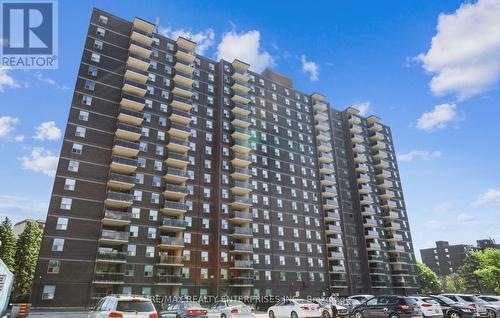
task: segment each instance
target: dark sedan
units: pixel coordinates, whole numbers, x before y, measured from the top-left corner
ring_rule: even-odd
[[[385,296],[376,296],[362,303],[354,308],[353,314],[354,318],[422,318],[423,316],[415,299],[408,297],[389,295]]]
[[[477,316],[476,310],[460,303],[454,301],[446,297],[438,295],[430,295],[426,296],[438,302],[442,309],[444,318],[472,318]]]
[[[160,313],[162,318],[208,318],[207,313],[209,312],[204,308],[197,302],[191,301],[177,301],[179,302],[174,302],[167,305],[165,310]]]

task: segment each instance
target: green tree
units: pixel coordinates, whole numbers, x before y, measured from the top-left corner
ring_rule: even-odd
[[[28,221],[25,229],[19,237],[16,253],[16,270],[14,284],[14,293],[16,296],[29,294],[34,276],[42,237],[42,233],[37,222],[35,221]]]
[[[441,285],[438,276],[426,265],[420,262],[417,262],[417,270],[419,274],[418,278],[422,293],[437,293],[441,291]]]
[[[443,290],[447,293],[465,293],[466,289],[463,281],[459,274],[455,273],[452,273],[444,278],[443,283]]]
[[[16,245],[17,241],[12,229],[12,225],[10,220],[7,216],[0,226],[0,239],[1,243],[0,250],[0,257],[7,266],[11,272],[15,272],[15,263]]]
[[[480,265],[480,268],[474,271],[474,274],[478,276],[480,280],[482,285],[491,292],[498,294],[500,293],[500,250],[492,249],[486,249],[485,251],[473,253],[478,260]]]
[[[480,268],[480,264],[478,256],[477,258],[477,253],[471,253],[465,257],[464,263],[457,271],[459,275],[463,282],[464,286],[468,293],[482,293],[482,286],[478,275],[474,274]]]

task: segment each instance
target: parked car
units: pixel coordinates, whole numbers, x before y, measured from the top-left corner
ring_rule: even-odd
[[[208,308],[208,317],[211,318],[255,318],[255,311],[253,307],[247,305],[241,301],[233,300],[228,300],[226,301],[220,301],[213,304]]]
[[[178,301],[166,305],[166,309],[160,313],[162,318],[208,318],[207,313],[209,312],[204,308],[197,302],[193,301]]]
[[[422,313],[423,317],[428,318],[433,317],[443,317],[443,312],[439,303],[431,298],[418,296],[419,297],[412,297],[416,300],[419,307]]]
[[[277,318],[281,317],[294,318],[305,318],[322,317],[323,311],[320,305],[315,304],[310,301],[302,299],[286,299],[279,301],[276,305],[269,307],[267,313],[269,318]]]
[[[494,301],[498,298],[500,298],[499,296],[496,297],[490,296],[491,297],[478,295],[477,298],[483,302],[483,305],[486,309],[489,318],[495,318],[500,315],[500,301]],[[488,301],[487,299],[494,300],[492,301]]]
[[[408,297],[389,295],[385,296],[376,296],[362,303],[355,308],[353,314],[354,318],[422,318],[423,316],[415,299]]]
[[[121,295],[112,295],[102,298],[95,307],[90,310],[88,317],[91,318],[106,318],[110,317],[115,318],[127,318],[131,317],[138,318],[158,318],[157,312],[151,300],[147,298],[139,296]]]
[[[324,318],[336,318],[334,317],[344,318],[348,316],[349,314],[347,308],[337,303],[333,303],[328,299],[321,299],[317,300],[313,300],[312,302],[319,305],[320,306],[322,310],[322,315],[320,315]]]
[[[476,310],[465,305],[454,301],[446,297],[439,295],[429,295],[425,296],[432,299],[439,303],[441,307],[443,314],[445,318],[472,318],[476,316]]]
[[[477,297],[493,305],[500,305],[500,296],[486,295],[477,295]]]
[[[351,296],[350,296],[346,299],[353,299],[359,301],[361,303],[362,303],[374,297],[374,295],[353,295]]]
[[[348,310],[348,314],[351,315],[355,307],[362,303],[359,300],[346,298],[340,302],[342,306],[343,306]]]
[[[479,316],[482,317],[487,317],[488,313],[485,307],[484,306],[484,302],[480,299],[477,297],[473,295],[461,294],[440,294],[452,300],[463,304],[471,308],[474,308]]]

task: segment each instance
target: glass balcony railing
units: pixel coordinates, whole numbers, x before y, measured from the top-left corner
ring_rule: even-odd
[[[235,234],[248,235],[252,235],[253,233],[253,229],[249,227],[235,227],[232,229],[232,233]]]
[[[337,238],[332,238],[328,239],[326,243],[329,244],[334,245],[341,246],[343,245],[343,241],[341,239]]]
[[[119,240],[124,241],[128,241],[129,236],[129,232],[118,231],[110,230],[102,230],[101,237],[101,239]]]
[[[134,198],[132,194],[118,192],[112,191],[108,191],[107,195],[107,199],[112,200],[120,201],[124,201],[132,203]]]
[[[328,225],[325,228],[326,231],[335,231],[339,232],[341,231],[341,227],[337,225],[330,225],[332,224]]]
[[[250,175],[250,170],[248,169],[236,167],[233,169],[234,173],[244,174],[246,175]]]
[[[164,245],[172,245],[183,246],[184,244],[184,243],[183,239],[176,238],[168,236],[161,236],[160,239],[161,244]]]
[[[130,176],[124,175],[117,173],[111,173],[109,177],[109,180],[112,181],[124,183],[135,184],[136,179],[135,178],[134,176]]]
[[[180,130],[184,132],[189,133],[191,132],[190,128],[186,126],[173,122],[169,122],[171,123],[169,124],[167,130],[174,129]],[[187,117],[187,114],[186,115]]]
[[[252,199],[247,197],[237,196],[233,196],[233,197],[232,201],[237,203],[246,204],[252,205]]]
[[[127,254],[126,252],[120,252],[116,250],[99,249],[97,253],[97,259],[99,260],[112,261],[125,261]]]
[[[176,176],[188,178],[189,176],[189,174],[187,170],[178,169],[176,168],[168,167],[167,170],[167,174],[174,175]]]
[[[158,263],[163,264],[182,264],[183,258],[182,260],[182,256],[178,256],[170,255],[166,253],[159,253]]]
[[[247,269],[253,268],[253,261],[249,260],[235,260],[232,265],[231,267],[242,268],[249,268]]]
[[[168,158],[169,158],[182,161],[189,162],[189,159],[188,155],[185,155],[173,152],[169,152],[168,154]]]
[[[184,220],[165,218],[163,218],[162,222],[162,226],[175,227],[185,227],[186,225],[186,224]]]
[[[119,146],[132,149],[135,150],[139,150],[139,148],[140,144],[138,142],[134,142],[120,139],[116,139],[115,141],[115,145],[118,146]]]
[[[182,279],[182,275],[162,274],[157,274],[156,277],[156,283],[165,284],[177,284],[181,283]]]
[[[109,219],[121,221],[130,221],[131,219],[131,213],[129,212],[118,211],[110,210],[105,210],[104,217],[104,218]]]
[[[181,103],[190,104],[192,103],[192,100],[188,98],[183,97],[175,95],[173,97],[173,101],[176,101]]]
[[[232,218],[242,219],[250,221],[253,219],[253,215],[252,214],[248,212],[234,211],[232,215]]]
[[[253,251],[253,246],[250,244],[238,243],[234,243],[232,246],[233,250],[250,251],[250,252]]]
[[[150,63],[150,59],[139,55],[135,53],[129,52],[129,57],[139,60],[146,63]]]
[[[124,273],[114,272],[104,272],[96,271],[94,277],[94,281],[105,282],[122,282],[124,279]]]
[[[188,208],[187,204],[181,202],[165,200],[164,203],[164,208],[170,209],[183,210],[187,210]]]
[[[165,187],[165,191],[175,192],[179,193],[188,194],[188,190],[186,186],[170,184],[166,184]]]
[[[111,160],[111,162],[116,164],[127,165],[137,167],[138,161],[137,159],[128,158],[119,156],[113,156]]]

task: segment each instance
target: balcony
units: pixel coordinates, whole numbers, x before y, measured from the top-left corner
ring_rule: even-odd
[[[334,265],[329,267],[329,272],[332,273],[345,273],[346,271],[344,266]]]
[[[378,123],[374,123],[368,127],[369,131],[374,132],[379,132],[383,130],[383,126]]]
[[[234,81],[231,87],[232,89],[232,90],[246,94],[250,91],[250,87],[248,86],[247,82],[238,80],[234,80]]]
[[[390,167],[390,165],[389,161],[383,160],[379,160],[378,162],[374,164],[375,168],[380,169],[385,169]]]
[[[241,243],[235,243],[233,244],[232,244],[230,252],[234,253],[243,254],[253,254],[253,247],[251,244]]]
[[[250,120],[247,117],[239,115],[234,115],[234,116],[231,122],[233,126],[234,125],[243,128],[248,128],[251,124]]]
[[[376,175],[377,178],[382,179],[390,178],[392,176],[390,172],[391,171],[384,170],[380,170],[382,171],[378,171]]]
[[[399,230],[401,229],[401,225],[398,223],[391,221],[384,223],[384,229],[386,230],[390,230],[394,231],[395,230]]]
[[[163,208],[160,210],[162,211],[164,215],[178,217],[178,216],[182,216],[187,211],[188,207],[186,203],[175,201],[166,200],[165,199]]]
[[[118,119],[119,122],[122,123],[138,126],[142,124],[143,120],[143,113],[133,110],[121,107],[119,110]],[[140,130],[139,133],[140,135]]]
[[[231,135],[234,139],[247,142],[246,141],[250,138],[248,131],[248,129],[246,129],[238,127],[233,127],[233,131]]]
[[[128,80],[144,84],[148,81],[148,74],[147,72],[140,69],[135,68],[131,66],[127,66],[125,72],[124,76],[126,80]]]
[[[121,106],[125,108],[137,111],[142,111],[145,105],[145,101],[144,98],[139,97],[128,94],[123,94],[121,99],[120,102],[120,106]]]
[[[350,130],[351,133],[355,134],[359,134],[363,132],[363,130],[361,126],[357,125],[351,125]]]
[[[178,37],[176,41],[177,47],[180,48],[184,49],[188,51],[194,51],[196,47],[196,43],[192,41],[189,39],[182,37]]]
[[[136,54],[145,58],[150,58],[150,56],[152,52],[151,47],[150,45],[146,45],[142,43],[137,41],[131,40],[130,44],[129,45],[129,52]]]
[[[386,149],[387,147],[386,143],[377,141],[378,142],[373,143],[371,147],[372,150],[377,150]]]
[[[376,251],[381,250],[381,248],[380,244],[376,243],[370,242],[366,244],[367,251]]]
[[[181,125],[189,125],[191,121],[191,117],[189,113],[181,110],[175,109],[172,108],[169,114],[169,118],[172,122],[177,123]]]
[[[332,175],[322,175],[320,181],[322,186],[330,186],[335,184],[336,182],[335,177]]]
[[[251,102],[251,99],[250,99],[248,94],[241,93],[236,91],[234,91],[232,96],[231,99],[233,102],[243,104],[247,104]]]
[[[130,36],[132,41],[136,41],[144,45],[151,46],[151,45],[153,41],[152,32],[154,30],[148,31],[144,30],[134,26],[132,30],[131,36]]]
[[[161,236],[160,238],[160,242],[158,246],[159,249],[164,250],[176,250],[181,249],[184,247],[184,243],[183,239],[174,237],[166,236]]]
[[[361,208],[361,212],[362,216],[372,216],[376,214],[376,210],[371,206],[365,206]]]
[[[403,236],[400,234],[392,233],[394,234],[388,234],[386,238],[387,241],[392,242],[398,242],[403,241]]]
[[[122,123],[117,123],[117,128],[115,132],[116,137],[127,140],[133,141],[137,141],[140,139],[142,131],[140,127],[135,126]]]
[[[387,251],[391,253],[405,253],[406,251],[404,246],[399,245],[389,244],[388,248],[387,246]]]
[[[175,82],[175,86],[174,87],[171,91],[174,95],[185,98],[191,98],[193,94],[192,90],[192,86],[190,86],[184,85],[178,82]]]
[[[377,221],[375,219],[369,218],[364,218],[363,221],[363,225],[365,228],[370,227],[377,227]]]
[[[231,110],[233,114],[235,114],[243,116],[247,116],[251,114],[251,110],[250,106],[244,104],[238,103],[233,103]]]
[[[353,134],[351,138],[351,141],[354,143],[360,143],[364,142],[364,137],[362,135],[358,134]]]
[[[323,208],[326,210],[330,209],[334,209],[338,208],[338,203],[337,199],[326,199],[324,200],[323,201]]]
[[[342,252],[329,252],[327,255],[328,259],[333,260],[343,260],[344,258],[344,253]]]
[[[111,159],[111,171],[121,173],[130,174],[134,172],[137,168],[138,161],[135,159],[117,156],[113,156]]]
[[[130,52],[127,59],[126,64],[126,65],[143,71],[147,71],[149,69],[150,65],[150,59],[131,52]]]
[[[329,222],[332,221],[340,221],[340,214],[336,211],[326,211],[324,215],[324,220]]]
[[[244,82],[248,82],[249,78],[249,76],[247,72],[245,71],[236,71],[232,74],[232,78],[235,80]]]
[[[379,263],[383,262],[383,258],[381,254],[368,253],[368,262],[371,263]]]
[[[179,275],[171,274],[157,274],[155,278],[155,283],[156,285],[175,286],[181,286],[182,284],[182,275],[178,274]]]
[[[357,153],[355,154],[354,155],[354,161],[358,163],[363,163],[367,162],[367,158],[366,155]]]
[[[124,282],[124,273],[118,272],[106,272],[96,271],[94,275],[93,284],[123,284]]]
[[[100,240],[99,238],[100,243],[113,245],[128,244],[129,232],[122,231],[106,230],[102,230]]]
[[[108,207],[115,208],[127,208],[132,205],[133,201],[133,196],[132,194],[117,192],[112,191],[108,191],[105,201],[105,205]]]
[[[378,239],[379,237],[379,233],[377,231],[373,230],[366,230],[365,233],[365,238],[368,239]],[[378,249],[380,249],[380,244],[379,247]]]
[[[361,195],[360,198],[360,204],[363,205],[369,205],[373,204],[374,201],[372,196],[368,195]]]
[[[387,180],[383,180],[383,182],[379,183],[377,186],[382,189],[388,189],[394,187],[394,185],[392,181]]]
[[[382,134],[378,132],[375,132],[369,135],[371,136],[368,138],[372,141],[381,141],[385,139],[385,136]]]
[[[328,238],[326,242],[327,247],[341,247],[343,246],[343,242],[342,239],[338,238]]]
[[[370,177],[366,174],[358,174],[357,178],[357,182],[360,183],[366,183],[370,182]]]
[[[104,248],[98,250],[96,258],[96,261],[102,263],[125,263],[127,254],[126,252],[119,252],[119,251],[106,248]]]
[[[320,163],[319,169],[320,167],[320,172],[323,174],[330,174],[335,173],[335,165],[326,163]]]
[[[389,221],[396,220],[400,218],[399,213],[394,211],[387,211],[389,212],[385,212],[382,214],[382,218]]]
[[[392,256],[390,257],[389,258],[389,263],[392,264],[402,264],[400,265],[406,264],[408,263],[408,259],[406,257],[396,256]]]
[[[234,211],[232,214],[230,219],[233,223],[237,224],[248,223],[252,221],[253,219],[253,218],[252,214],[248,212]]]
[[[254,284],[254,277],[252,276],[243,276],[239,277],[236,277],[230,278],[229,282],[229,286],[236,287],[252,287]]]
[[[143,97],[144,97],[147,91],[147,89],[146,85],[141,83],[130,80],[125,80],[122,88],[123,92],[131,94],[136,96]]]
[[[115,189],[123,191],[132,189],[135,185],[135,178],[134,176],[130,176],[117,173],[111,173],[108,180],[107,184],[109,188]]]
[[[249,169],[242,168],[238,167],[235,167],[233,170],[232,174],[231,172],[231,177],[234,179],[244,181],[249,180],[251,177],[251,173]]]
[[[170,123],[167,128],[167,131],[170,137],[173,137],[181,139],[186,139],[191,135],[191,131],[190,128],[184,125],[176,123],[177,122],[170,122]]]
[[[379,198],[383,200],[389,200],[395,197],[395,192],[390,190],[381,190],[379,194]]]
[[[232,201],[229,203],[231,207],[238,209],[246,209],[252,206],[252,202],[251,198],[247,197],[239,196],[233,196]]]
[[[318,130],[316,137],[317,140],[322,141],[329,141],[331,137],[329,132],[319,131]]]
[[[231,149],[235,152],[242,154],[248,154],[251,150],[249,143],[250,142],[239,140],[235,140],[233,146],[232,144]]]
[[[360,184],[358,187],[358,192],[361,194],[368,194],[372,192],[371,186],[367,184]]]
[[[328,131],[330,129],[329,124],[327,121],[317,121],[315,125],[315,128],[320,131]]]
[[[176,70],[175,74],[173,78],[173,79],[175,83],[179,83],[187,87],[192,87],[194,81],[192,78],[192,72],[184,72],[180,70]]]
[[[325,163],[329,163],[333,162],[334,158],[333,157],[330,153],[322,152],[320,152],[319,155],[319,161]]]
[[[175,64],[174,67],[176,71],[180,71],[184,73],[191,74],[193,74],[195,67],[193,63],[177,59]]]
[[[104,217],[101,221],[103,225],[112,226],[124,226],[130,224],[131,220],[131,214],[132,213],[128,212],[109,210],[105,210],[104,215]]]
[[[235,270],[244,269],[252,269],[254,268],[252,260],[236,260],[230,265],[230,269],[237,269]]]
[[[190,112],[192,108],[192,100],[189,98],[185,98],[180,96],[176,96],[174,95],[172,100],[170,103],[171,106],[176,109],[188,112]]]
[[[388,157],[388,153],[384,151],[378,150],[376,151],[374,151],[372,155],[374,159],[380,160],[382,159],[386,159]]]
[[[231,161],[232,165],[243,168],[247,168],[251,163],[251,160],[249,155],[242,154],[238,153],[234,153],[233,159]]]
[[[183,265],[183,260],[182,256],[172,255],[168,253],[162,252],[163,253],[159,253],[159,256],[156,265],[159,266],[165,266],[182,267]]]
[[[338,234],[342,233],[342,231],[341,226],[337,225],[329,224],[325,226],[325,231],[327,235],[330,234]]]
[[[163,218],[162,222],[160,226],[160,230],[164,231],[173,232],[181,232],[185,230],[186,226],[185,222],[183,219],[179,219]]]
[[[331,280],[330,283],[330,288],[343,289],[348,287],[347,282],[348,281],[342,280]]]
[[[385,200],[381,202],[381,207],[385,209],[390,210],[398,208],[398,206],[397,202],[390,200]]]
[[[337,190],[336,188],[331,186],[330,187],[326,186],[328,187],[324,187],[322,191],[322,196],[325,197],[333,197],[337,196]]]
[[[326,111],[328,109],[328,105],[327,104],[320,101],[315,101],[314,106],[313,104],[313,109],[319,111]]]
[[[315,110],[314,118],[315,120],[320,121],[325,121],[329,119],[328,113],[323,111],[318,111],[320,110],[316,111]]]
[[[230,190],[231,190],[231,193],[235,195],[247,195],[252,191],[252,187],[250,183],[248,182],[235,180]]]
[[[231,231],[230,236],[236,238],[243,238],[252,237],[253,235],[253,229],[250,227],[233,227]]]
[[[317,143],[317,147],[319,151],[324,152],[328,152],[332,151],[332,147],[331,143],[327,142],[321,142],[321,141]]]
[[[357,125],[361,124],[361,119],[359,117],[354,115],[350,115],[349,118],[348,122],[351,124],[356,125]]]
[[[190,63],[193,63],[195,59],[195,53],[192,51],[184,49],[185,48],[178,47],[176,53],[175,52],[175,57],[179,60]]]
[[[182,185],[166,184],[163,192],[163,196],[168,199],[172,199],[177,200],[184,199],[187,195],[188,194],[188,190],[186,186]]]
[[[352,148],[353,152],[356,153],[362,153],[366,151],[366,147],[363,147],[365,146],[359,144],[355,144]]]
[[[189,164],[189,157],[186,155],[181,154],[174,152],[169,152],[168,155],[167,159],[164,161],[166,162],[168,167],[170,167],[182,169],[186,168]]]
[[[179,153],[184,154],[190,150],[190,145],[188,141],[181,139],[169,136],[167,145],[168,150],[171,151]]]
[[[189,179],[189,175],[187,170],[184,170],[176,168],[168,167],[165,176],[164,174],[164,178],[167,182],[171,182],[177,184],[181,184],[185,182]]]

